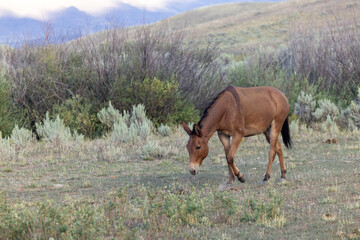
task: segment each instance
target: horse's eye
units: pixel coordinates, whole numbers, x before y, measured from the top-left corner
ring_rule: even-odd
[[[196,147],[196,149],[200,149],[202,147],[200,146],[198,147]]]

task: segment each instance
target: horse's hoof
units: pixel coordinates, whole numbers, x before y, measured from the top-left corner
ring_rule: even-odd
[[[279,184],[287,183],[288,182],[286,178],[280,178],[278,181]]]
[[[267,183],[268,181],[264,179],[264,181],[263,179],[260,183],[260,185],[263,185]]]
[[[245,177],[244,176],[240,178],[237,179],[242,183],[245,183],[246,181]]]

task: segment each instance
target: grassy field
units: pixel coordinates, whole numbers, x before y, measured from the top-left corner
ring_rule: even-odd
[[[267,166],[267,156],[269,147],[263,136],[248,138],[241,144],[236,157],[236,164],[247,179],[246,183],[235,182],[233,191],[219,191],[221,185],[227,182],[227,166],[222,147],[216,136],[210,140],[210,155],[204,161],[197,176],[190,175],[187,169],[188,155],[185,147],[188,136],[180,128],[171,137],[162,137],[154,134],[149,137],[149,141],[156,142],[158,146],[163,147],[163,158],[144,158],[142,154],[144,142],[115,146],[111,145],[107,139],[102,139],[75,144],[70,143],[60,148],[44,143],[36,143],[6,157],[2,151],[0,165],[0,239],[21,239],[25,238],[42,239],[101,239],[105,238],[132,239],[266,239],[360,239],[360,134],[340,134],[338,144],[327,144],[323,142],[326,136],[316,132],[311,135],[293,136],[294,146],[292,150],[285,150],[285,159],[288,171],[288,181],[279,184],[280,168],[277,160],[275,160],[270,181],[264,185],[259,185]]]

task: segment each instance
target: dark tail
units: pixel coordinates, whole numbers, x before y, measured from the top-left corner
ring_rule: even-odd
[[[283,140],[284,143],[287,148],[291,148],[292,146],[292,142],[291,140],[289,126],[288,117],[287,117],[282,127],[281,132]]]

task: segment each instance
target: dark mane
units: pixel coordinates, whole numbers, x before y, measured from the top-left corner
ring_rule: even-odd
[[[201,118],[198,123],[199,126],[202,127],[201,124],[204,119],[208,116],[209,112],[210,109],[213,105],[219,98],[223,93],[227,91],[234,86],[228,86],[228,87],[219,93],[216,97],[212,99],[212,101],[208,103],[207,107],[204,109],[203,114]]]

